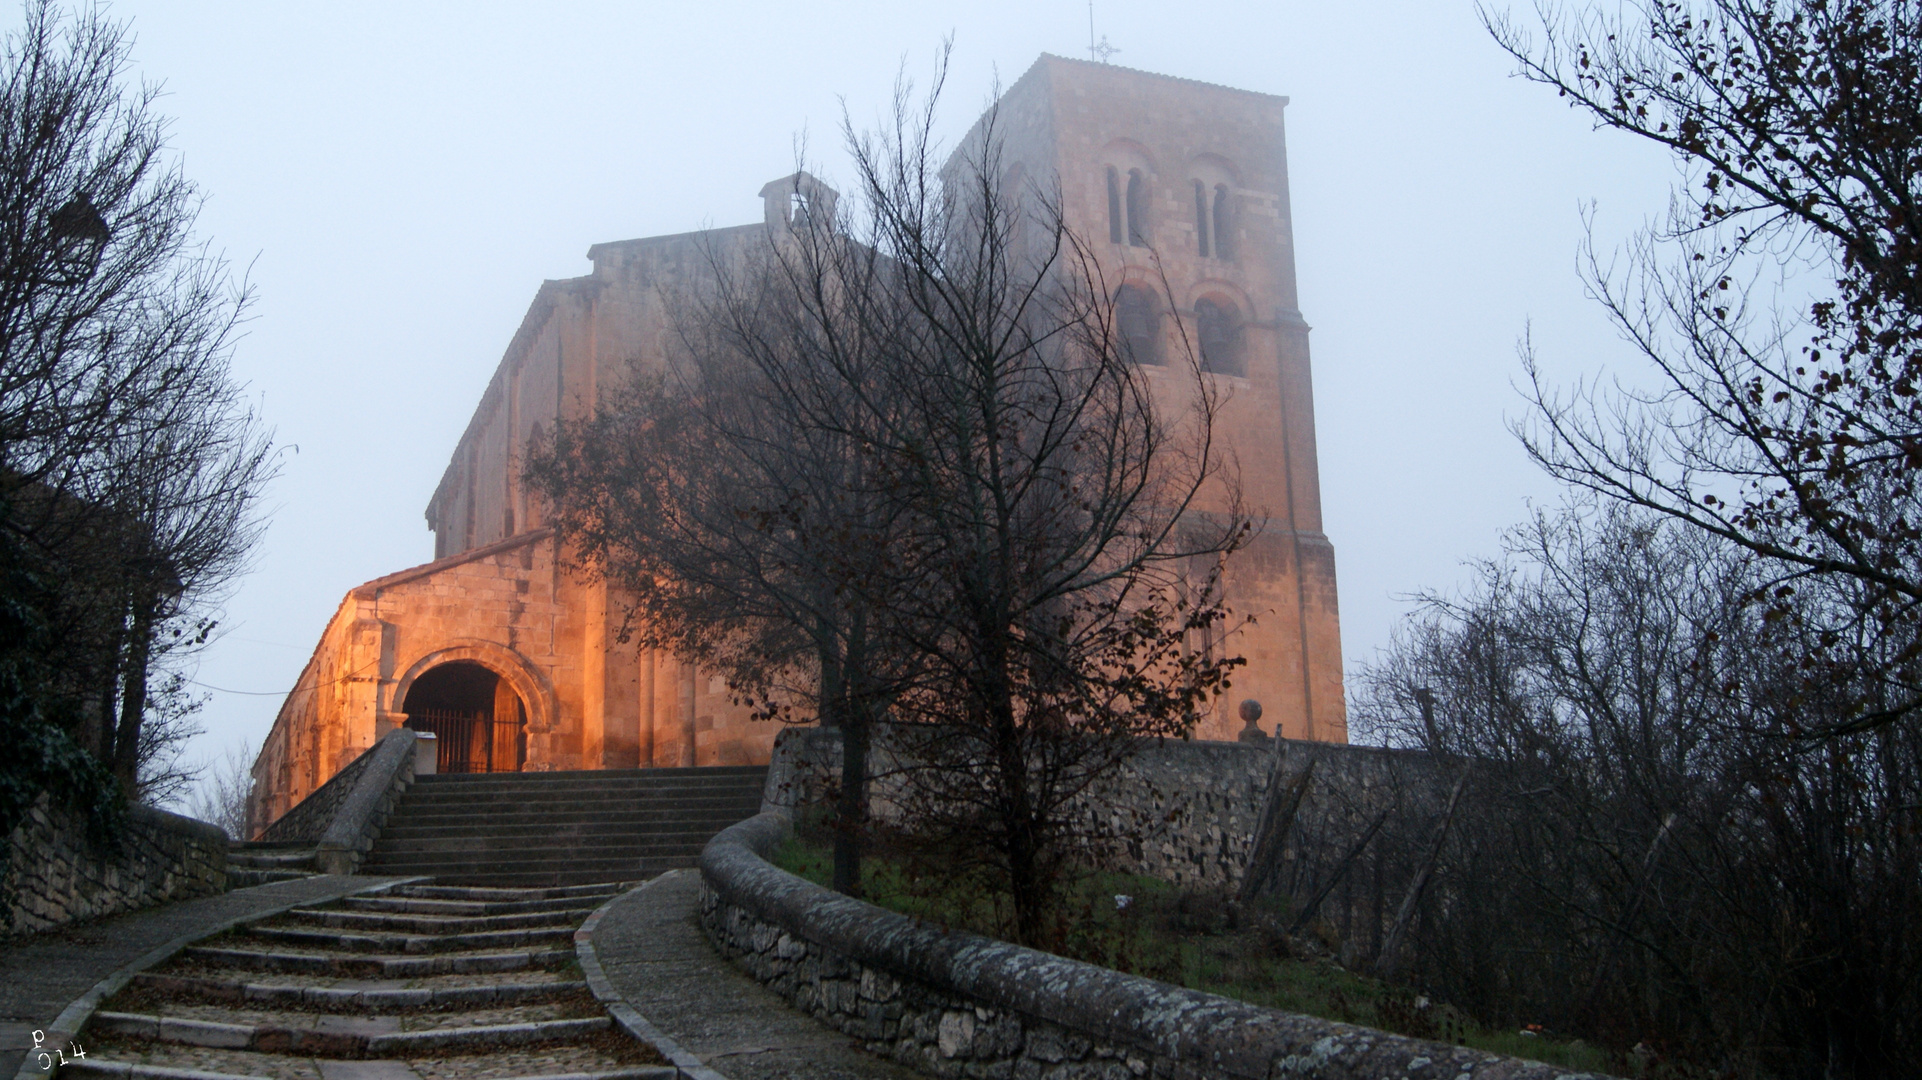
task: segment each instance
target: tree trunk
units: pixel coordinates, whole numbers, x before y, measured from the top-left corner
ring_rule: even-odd
[[[148,665],[151,654],[155,601],[149,593],[138,593],[132,606],[131,623],[122,660],[120,713],[114,740],[111,767],[124,792],[131,798],[135,791],[139,766],[139,739],[147,696]]]
[[[1472,770],[1472,764],[1466,765],[1452,789],[1444,814],[1423,864],[1398,910],[1397,915],[1376,962],[1375,973],[1383,979],[1392,977],[1397,965],[1400,943],[1418,901],[1431,877],[1441,853],[1461,796]]]
[[[845,895],[858,897],[862,894],[861,877],[862,851],[867,805],[867,759],[871,738],[871,724],[865,709],[855,705],[847,705],[840,717],[842,760],[841,778],[833,843],[833,889]]]
[[[1246,905],[1270,891],[1280,856],[1306,793],[1311,783],[1317,759],[1311,758],[1301,774],[1290,784],[1282,784],[1285,767],[1285,757],[1276,765],[1237,901]]]

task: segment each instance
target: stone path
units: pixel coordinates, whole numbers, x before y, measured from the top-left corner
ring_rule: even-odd
[[[612,904],[591,936],[596,953],[610,983],[643,1016],[686,1051],[730,1080],[910,1080],[921,1075],[855,1047],[851,1040],[798,1011],[723,960],[709,944],[697,921],[701,885],[697,870],[669,871]]]
[[[666,1080],[676,1075],[656,1051],[616,1028],[575,968],[574,930],[596,907],[628,888],[622,884],[533,889],[450,887],[403,883],[247,919],[226,933],[198,942],[133,979],[99,1007],[77,1040],[87,1053],[58,1067],[59,1080],[625,1080]]]
[[[35,1029],[46,1029],[66,1007],[112,973],[171,941],[228,921],[279,909],[296,902],[320,902],[396,879],[372,877],[318,876],[257,887],[132,912],[0,944],[0,1080],[10,1080],[21,1066]]]

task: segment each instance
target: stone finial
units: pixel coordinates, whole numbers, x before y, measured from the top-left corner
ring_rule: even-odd
[[[1271,737],[1259,727],[1258,722],[1264,712],[1260,702],[1254,699],[1245,699],[1240,703],[1238,712],[1245,725],[1237,737],[1239,742],[1265,742]]]

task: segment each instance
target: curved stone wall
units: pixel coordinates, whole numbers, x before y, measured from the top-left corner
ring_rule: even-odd
[[[973,935],[938,928],[826,890],[776,868],[764,859],[789,831],[790,817],[773,809],[728,829],[711,841],[702,855],[704,929],[720,950],[770,989],[876,1052],[938,1076],[980,1078],[1244,1078],[1311,1077],[1329,1080],[1545,1080],[1586,1076],[1555,1067],[1262,1008]]]

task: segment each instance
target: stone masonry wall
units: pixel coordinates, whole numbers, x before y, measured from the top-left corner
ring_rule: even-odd
[[[789,815],[773,810],[723,831],[702,854],[702,927],[723,954],[783,998],[874,1052],[935,1076],[981,1080],[1102,1080],[1314,1077],[1323,1080],[1546,1080],[1577,1077],[1555,1067],[1259,1007],[964,933],[947,931],[820,888],[774,867],[762,858],[786,833]]]
[[[99,848],[90,842],[84,817],[56,806],[44,794],[9,839],[9,860],[0,883],[0,933],[9,936],[43,931],[128,910],[223,892],[227,887],[227,836],[214,825],[142,806],[131,807],[119,842]]]
[[[1271,781],[1279,772],[1285,784],[1315,761],[1315,778],[1280,856],[1290,869],[1285,883],[1304,888],[1320,848],[1333,846],[1392,798],[1406,797],[1412,784],[1419,798],[1409,800],[1411,814],[1433,806],[1441,795],[1424,754],[1353,745],[1292,740],[1246,743],[1170,741],[1145,744],[1127,765],[1097,789],[1090,805],[1119,836],[1139,829],[1139,841],[1129,844],[1126,868],[1187,887],[1234,887],[1241,881]],[[764,806],[796,809],[822,803],[840,769],[839,732],[833,729],[797,728],[782,732],[775,745]],[[884,731],[874,740],[875,812],[886,814],[889,741]]]
[[[724,955],[794,1006],[863,1044],[864,1048],[940,1077],[1036,1077],[1055,1074],[1093,1080],[1131,1080],[1148,1074],[1149,1057],[1010,1011],[981,1007],[964,998],[903,981],[789,933],[708,891],[703,894],[701,917],[704,930]]]

